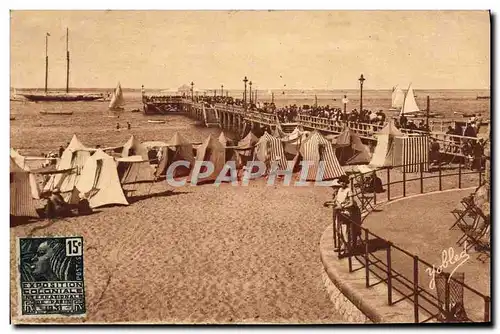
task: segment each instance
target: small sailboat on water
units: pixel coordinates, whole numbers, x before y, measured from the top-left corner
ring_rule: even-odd
[[[401,108],[400,115],[409,115],[416,114],[420,113],[420,110],[416,102],[414,92],[412,87],[411,84],[410,84],[406,93],[404,97],[404,100]]]
[[[122,107],[125,103],[125,101],[123,95],[122,89],[120,84],[119,82],[113,94],[111,100],[108,107],[110,111],[122,111],[125,109]]]
[[[397,85],[393,87],[392,94],[392,101],[390,110],[394,111],[399,110],[403,107],[404,99],[405,99],[405,95],[402,89]]]

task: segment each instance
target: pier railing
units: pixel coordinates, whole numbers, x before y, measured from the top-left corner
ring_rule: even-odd
[[[333,231],[334,249],[338,254],[340,258],[347,258],[348,272],[363,271],[367,288],[383,283],[387,284],[387,304],[392,306],[404,301],[409,301],[413,306],[414,323],[439,322],[453,321],[453,314],[458,309],[451,309],[451,301],[457,302],[455,293],[458,285],[463,291],[464,305],[469,322],[490,322],[491,301],[489,296],[478,291],[463,281],[452,276],[444,282],[444,287],[440,288],[444,295],[440,297],[431,291],[436,292],[438,281],[434,266],[421,258],[371,231],[334,208],[333,213]],[[437,175],[423,176],[423,165],[418,177],[409,178],[404,171],[408,165],[394,167],[403,169],[402,179],[391,177],[392,168],[386,168],[377,172],[387,173],[386,182],[382,184],[386,189],[387,197],[385,201],[390,201],[395,199],[428,191],[443,190],[443,178],[457,178],[457,188],[461,188],[464,184],[463,179],[465,175],[478,175],[478,186],[482,184],[482,171],[464,171],[459,164],[458,172],[443,175],[440,170]],[[352,178],[351,183],[356,198],[361,198],[361,207],[366,217],[377,203],[377,193],[366,194],[362,188],[356,185],[356,178]],[[347,241],[342,233],[342,220],[356,225],[361,240],[359,244],[354,243],[353,229],[347,228]],[[424,180],[438,178],[438,186],[426,189]],[[432,290],[428,285],[431,278],[430,273],[434,273],[436,284]],[[390,197],[396,187],[400,188],[402,195]],[[418,187],[409,187],[409,182],[418,182]],[[363,177],[376,172],[361,174]],[[365,201],[370,201],[369,206]]]

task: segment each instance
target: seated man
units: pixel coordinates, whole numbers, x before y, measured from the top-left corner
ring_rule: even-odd
[[[54,188],[49,198],[45,209],[47,218],[63,217],[72,214],[68,206],[61,195],[59,188]]]
[[[365,180],[363,189],[365,192],[372,193],[381,193],[385,191],[382,184],[382,181],[376,174],[368,176]]]
[[[81,215],[87,215],[92,213],[93,212],[88,200],[87,199],[85,194],[84,193],[80,193],[79,195],[80,199],[78,204],[77,206],[78,214]]]

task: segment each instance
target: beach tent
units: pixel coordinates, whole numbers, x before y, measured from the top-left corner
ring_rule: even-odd
[[[302,144],[307,138],[310,133],[309,131],[303,131],[296,127],[291,133],[281,138],[282,143],[284,148],[285,154],[286,159],[293,162],[294,170],[299,166],[299,162],[301,158],[300,152],[300,148]]]
[[[214,165],[214,170],[209,176],[202,178],[198,178],[198,174],[206,171],[206,167],[204,166],[198,170],[199,169],[194,169],[190,179],[195,180],[199,183],[209,181],[214,181],[218,176],[224,167],[226,160],[225,153],[226,155],[226,148],[216,139],[209,135],[203,143],[199,146],[197,150],[196,161],[203,161],[210,162]]]
[[[10,159],[10,215],[21,217],[38,217],[35,206],[35,202],[32,197],[32,191],[30,183],[30,173],[19,167],[12,157]]]
[[[376,134],[377,142],[374,152],[370,161],[369,165],[373,167],[377,167],[394,166],[394,160],[395,138],[404,136],[402,132],[395,127],[394,120],[391,119],[387,125],[383,128]]]
[[[57,170],[66,170],[68,172],[51,175],[44,187],[44,191],[48,191],[55,188],[59,188],[63,197],[66,201],[69,199],[74,188],[80,177],[81,170],[90,156],[93,149],[92,150],[84,146],[75,135],[74,135],[68,146],[64,151],[56,167]]]
[[[254,147],[259,140],[259,138],[258,137],[254,135],[252,131],[250,131],[245,137],[238,142],[238,148],[242,150],[246,150],[251,149]]]
[[[313,131],[307,139],[301,144],[300,151],[303,161],[309,161],[310,165],[308,171],[307,180],[316,180],[319,164],[322,160],[324,164],[323,176],[322,180],[331,180],[345,174],[336,157],[334,150],[333,145],[317,131]]]
[[[101,150],[97,150],[92,156],[88,158],[82,170],[81,175],[76,185],[78,191],[87,195],[87,198],[91,207],[94,208],[106,205],[115,204],[129,205],[125,197],[118,177],[117,166],[114,158],[110,156]]]
[[[122,185],[143,182],[152,181],[155,179],[153,165],[152,167],[148,160],[144,160],[139,154],[134,156],[124,157],[116,159],[117,163],[117,169],[120,181]]]
[[[218,139],[220,143],[224,146],[233,146],[234,142],[235,141],[227,137],[223,131],[222,131],[219,136]]]
[[[29,172],[31,171],[30,167],[26,164],[26,158],[20,154],[15,150],[12,147],[10,150],[10,156],[11,158],[18,167],[23,170],[29,173],[29,179],[30,186],[31,190],[31,194],[34,199],[39,199],[40,197],[40,189],[38,183],[37,183],[35,175]]]
[[[189,175],[190,171],[194,164],[195,159],[193,152],[193,147],[192,143],[187,140],[178,133],[176,132],[172,138],[167,142],[167,146],[162,148],[162,156],[155,173],[155,176],[158,177],[165,174],[171,164],[176,161],[185,161],[189,162],[190,168],[185,168],[180,166],[175,169],[175,173],[174,177],[183,176]]]
[[[428,171],[429,165],[429,150],[430,152],[429,137],[426,135],[412,135],[408,136],[400,136],[394,138],[394,152],[393,156],[394,166],[404,166],[399,168],[403,173],[403,169],[407,173],[424,171]]]
[[[145,160],[149,160],[147,148],[143,145],[132,135],[128,141],[123,145],[122,156],[123,157],[138,155],[142,157],[144,161]]]
[[[353,131],[350,128],[346,127],[338,136],[335,141],[335,152],[338,160],[341,165],[355,165],[368,164],[371,159],[370,152],[368,147],[362,143],[361,138]]]
[[[283,146],[281,140],[277,138],[270,135],[269,133],[265,132],[263,136],[259,140],[256,144],[253,157],[253,161],[259,161],[263,162],[267,164],[267,168],[270,168],[272,163],[276,161],[278,162],[278,166],[280,170],[287,170],[287,162]]]

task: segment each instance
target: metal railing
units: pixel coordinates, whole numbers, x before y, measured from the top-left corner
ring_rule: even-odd
[[[421,277],[428,270],[435,269],[433,265],[406,250],[379,236],[334,208],[333,213],[333,229],[334,249],[338,254],[339,258],[347,258],[349,273],[363,269],[367,288],[382,283],[387,283],[387,304],[392,306],[408,299],[413,305],[413,317],[415,323],[423,323],[433,321],[445,321],[446,316],[450,314],[450,283],[461,285],[468,297],[469,320],[473,322],[489,322],[491,302],[490,296],[485,295],[468,285],[452,277],[445,284],[445,299],[441,300],[422,285]],[[387,181],[381,185],[387,187],[387,201],[391,201],[391,186],[401,185],[403,197],[408,196],[407,187],[407,182],[419,181],[420,185],[417,189],[417,194],[425,192],[424,180],[438,178],[439,191],[443,190],[443,184],[442,179],[446,177],[458,177],[458,188],[462,188],[462,176],[469,174],[478,174],[479,185],[482,184],[482,171],[464,172],[460,165],[456,173],[442,175],[440,171],[437,176],[423,176],[423,165],[418,178],[407,178],[404,172],[407,165],[400,165],[393,168],[402,168],[403,174],[402,180],[392,181],[390,176],[392,168],[387,168]],[[357,188],[354,177],[351,181],[351,188],[359,190],[353,193],[354,198],[361,198],[361,210],[366,215],[374,208],[364,203],[365,193],[362,187]],[[356,246],[354,241],[358,239],[358,236],[352,236],[353,230],[347,227],[347,241],[342,235],[342,222],[347,220],[356,227],[362,243]],[[403,263],[410,266],[412,270],[400,270],[399,267],[404,267]],[[360,267],[354,268],[353,259],[356,259]],[[377,195],[374,191],[373,202],[377,205]],[[398,300],[394,300],[395,292],[401,296]],[[394,257],[400,259],[395,262]],[[375,172],[370,172],[363,175]]]

